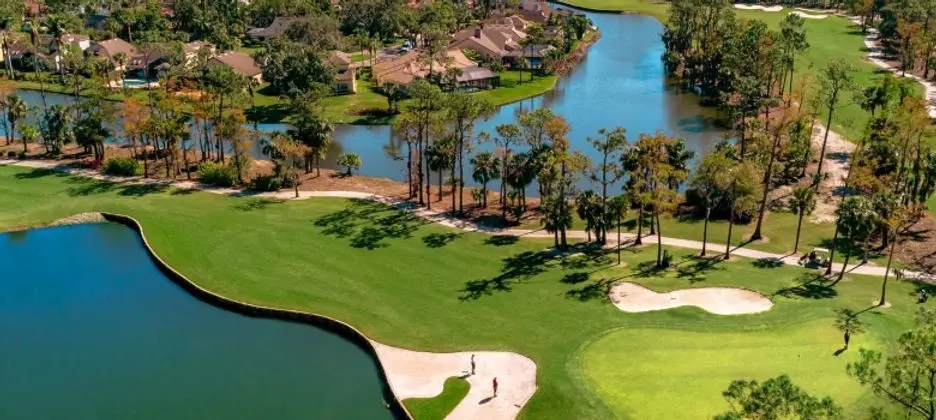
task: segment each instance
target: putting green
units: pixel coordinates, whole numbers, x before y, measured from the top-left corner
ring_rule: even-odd
[[[846,364],[857,359],[857,347],[878,348],[882,344],[871,334],[862,334],[853,339],[852,348],[838,356],[833,353],[842,346],[840,333],[833,327],[833,319],[818,320],[792,327],[754,332],[697,332],[656,329],[619,329],[602,336],[585,347],[578,359],[588,384],[619,417],[638,419],[708,418],[730,408],[720,394],[735,379],[754,379],[763,380],[787,373],[796,384],[816,396],[830,396],[849,413],[859,408],[859,401],[868,393],[846,374]]]

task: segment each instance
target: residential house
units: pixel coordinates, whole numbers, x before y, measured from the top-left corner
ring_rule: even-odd
[[[96,56],[106,58],[114,62],[115,70],[119,71],[123,71],[126,69],[126,65],[121,65],[115,62],[114,61],[118,54],[123,53],[129,59],[135,56],[138,52],[137,48],[131,44],[119,38],[114,38],[102,41],[93,44],[87,51]]]
[[[266,39],[281,36],[283,36],[292,24],[295,23],[298,18],[294,17],[276,17],[268,27],[262,28],[252,28],[246,32],[247,37],[258,41],[262,41]]]
[[[232,51],[215,56],[208,61],[208,66],[226,66],[230,68],[235,72],[257,83],[262,83],[262,70],[257,64],[251,56],[240,52]]]
[[[527,34],[517,29],[512,25],[500,25],[482,24],[473,28],[467,28],[455,34],[453,43],[449,47],[455,49],[472,51],[484,57],[495,59],[501,59],[507,56],[510,52],[520,48],[522,40],[526,38]]]
[[[327,58],[330,63],[335,66],[336,74],[333,81],[332,88],[333,92],[337,94],[352,94],[357,93],[356,69],[353,65],[353,61],[351,55],[347,53],[339,51],[332,51]]]
[[[457,89],[464,91],[469,91],[491,89],[498,87],[500,83],[500,76],[489,69],[476,66],[461,70],[461,74],[456,76]]]
[[[540,0],[525,0],[520,3],[518,10],[518,14],[525,20],[539,24],[544,24],[548,21],[550,16],[552,13],[552,9],[547,2]]]
[[[419,52],[414,50],[400,56],[380,61],[374,64],[372,68],[373,78],[378,85],[390,82],[402,85],[407,85],[418,78],[426,78],[429,74],[430,66],[420,59]],[[432,70],[437,73],[443,72],[447,69],[459,69],[461,74],[456,76],[457,88],[465,90],[472,90],[495,87],[499,84],[499,76],[487,69],[480,68],[475,62],[469,59],[459,49],[450,49],[446,51],[447,59],[447,64],[433,63]]]
[[[148,47],[142,48],[135,54],[131,56],[126,67],[126,70],[134,73],[135,77],[144,78],[152,78],[160,73],[157,68],[167,63],[166,51],[162,48],[158,47]]]
[[[41,2],[37,0],[26,0],[25,4],[26,6],[26,13],[28,17],[34,17],[32,18],[43,16],[47,13],[47,9],[45,5]]]
[[[545,58],[550,52],[555,50],[556,48],[549,44],[531,44],[512,51],[506,56],[506,60],[514,66],[519,66],[530,69],[539,69],[543,67]]]
[[[199,53],[202,52],[209,56],[213,56],[215,51],[215,46],[212,44],[205,41],[192,41],[183,45],[183,52],[185,60],[187,66],[191,66],[195,64]]]

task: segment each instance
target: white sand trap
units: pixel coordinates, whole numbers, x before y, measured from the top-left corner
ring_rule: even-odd
[[[812,14],[796,10],[789,13],[794,14],[799,16],[805,19],[824,19],[828,17],[830,15],[824,14]]]
[[[770,7],[760,5],[738,4],[734,4],[735,9],[750,10],[761,10],[767,12],[778,12],[784,9],[782,6],[768,6]]]
[[[463,377],[470,372],[471,355],[475,354],[476,374],[465,378],[471,386],[467,395],[446,419],[514,419],[536,390],[536,364],[527,357],[512,352],[482,352],[432,353],[406,350],[372,342],[395,395],[400,399],[434,397],[442,392],[445,380],[450,377]],[[499,385],[497,397],[492,398],[492,381],[495,376]]]
[[[736,288],[718,287],[685,289],[667,293],[659,293],[632,283],[622,282],[614,285],[609,294],[611,301],[620,309],[626,312],[643,312],[668,309],[684,306],[695,306],[717,315],[731,315],[756,313],[768,310],[772,307],[772,302],[764,296],[755,292]]]

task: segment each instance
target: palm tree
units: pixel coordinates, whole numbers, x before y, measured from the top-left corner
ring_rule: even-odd
[[[127,54],[123,52],[118,52],[113,58],[113,64],[117,72],[122,86],[124,86],[125,79],[125,75],[124,71],[129,61],[129,58]]]
[[[791,211],[799,216],[798,221],[795,239],[794,250],[795,255],[798,251],[798,246],[800,238],[802,223],[804,215],[809,215],[814,211],[816,206],[815,192],[810,186],[801,185],[794,189],[792,198],[789,202],[789,206]]]
[[[8,97],[7,106],[7,118],[10,125],[10,132],[7,141],[7,146],[15,141],[17,123],[24,120],[28,116],[29,108],[25,101],[18,95],[13,94]]]
[[[602,216],[601,211],[601,198],[591,190],[583,190],[576,198],[576,212],[579,218],[587,223],[585,229],[588,236],[588,242],[592,241],[591,233],[594,231],[598,239],[600,234],[598,225]]]
[[[337,157],[336,164],[340,167],[344,167],[345,169],[344,175],[348,177],[352,176],[354,171],[360,169],[362,165],[362,161],[358,153],[348,152],[350,153],[343,153]]]
[[[55,57],[56,69],[60,74],[62,84],[64,84],[64,70],[62,66],[62,48],[61,39],[67,32],[65,20],[61,15],[53,14],[47,18],[45,25],[48,29],[48,33],[52,38],[52,44],[55,51]]]
[[[478,154],[470,159],[470,163],[473,168],[472,176],[473,180],[482,184],[482,208],[487,208],[487,196],[488,194],[487,185],[491,180],[495,180],[500,178],[499,170],[500,162],[499,158],[489,151],[485,151]]]
[[[294,128],[288,131],[289,136],[297,140],[308,147],[308,154],[306,155],[305,172],[307,173],[312,172],[312,164],[315,163],[315,176],[322,176],[322,170],[321,161],[325,156],[333,141],[332,134],[336,129],[327,120],[307,111],[296,114],[296,119],[293,123]]]
[[[39,138],[41,134],[39,130],[35,126],[28,124],[24,124],[20,129],[20,137],[23,144],[23,152],[24,154],[28,153],[28,143],[36,142]]]
[[[609,205],[611,216],[617,217],[617,249],[618,265],[622,264],[621,252],[622,248],[621,233],[621,226],[629,208],[631,207],[627,196],[622,194],[614,197],[610,200]]]
[[[426,159],[430,170],[438,174],[438,201],[442,201],[443,191],[443,177],[445,170],[453,168],[454,164],[453,142],[451,137],[446,136],[439,139],[428,146]]]

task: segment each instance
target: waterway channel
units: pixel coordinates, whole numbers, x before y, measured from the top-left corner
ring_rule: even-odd
[[[695,96],[678,92],[668,86],[660,58],[664,49],[660,36],[662,24],[653,17],[630,14],[586,13],[601,32],[601,38],[592,46],[583,62],[558,82],[554,90],[540,96],[500,107],[492,118],[478,124],[477,131],[485,130],[491,133],[496,125],[515,121],[518,112],[544,106],[565,117],[572,127],[570,137],[573,147],[596,159],[597,155],[587,140],[589,136],[596,136],[600,128],[624,127],[632,141],[641,133],[651,133],[660,130],[669,135],[685,138],[698,155],[724,138],[724,131],[714,125],[711,120],[712,110],[700,106]],[[363,162],[362,175],[404,180],[403,164],[386,156],[384,146],[395,141],[389,126],[338,125],[335,132],[335,142],[323,164],[333,168],[335,159],[341,152],[355,152],[361,155]],[[22,94],[28,103],[36,105],[41,103],[38,92],[23,90]],[[259,128],[266,131],[287,129],[284,124],[260,124]],[[49,103],[70,102],[70,97],[63,95],[49,95]],[[486,145],[475,149],[481,150],[494,147]],[[255,155],[260,155],[258,146]]]

